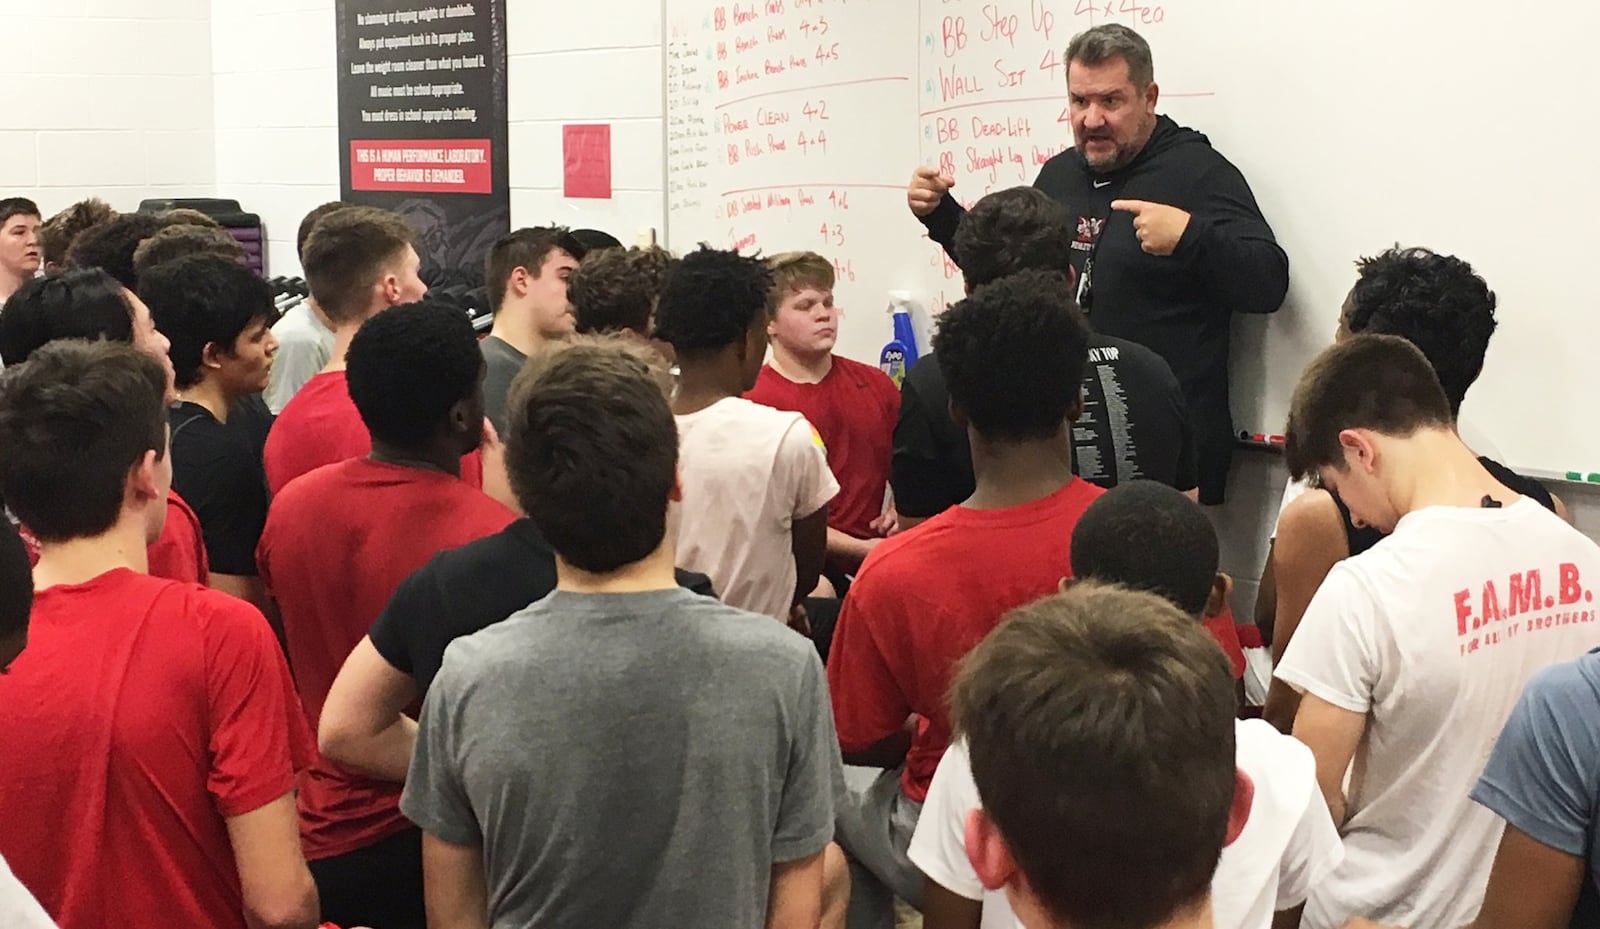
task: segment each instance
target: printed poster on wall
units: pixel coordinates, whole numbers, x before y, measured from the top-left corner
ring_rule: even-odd
[[[477,282],[490,246],[509,230],[506,0],[431,3],[426,0],[336,0],[341,199],[396,210],[416,229],[427,281],[451,280],[458,269]]]

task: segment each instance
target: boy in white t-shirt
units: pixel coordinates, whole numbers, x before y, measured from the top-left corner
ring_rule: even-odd
[[[747,401],[740,396],[755,385],[766,353],[767,300],[773,279],[761,260],[704,246],[680,260],[663,285],[656,316],[656,336],[672,345],[681,371],[672,407],[677,419],[684,496],[678,519],[678,567],[707,574],[724,603],[785,621],[817,584],[826,556],[828,502],[839,492],[819,437],[804,416]]]
[[[1237,783],[1250,786],[1234,804],[1234,819],[1210,885],[1214,923],[1218,929],[1268,929],[1275,925],[1298,926],[1300,909],[1310,889],[1343,860],[1338,837],[1317,785],[1313,756],[1305,746],[1258,719],[1235,722]],[[1198,623],[1227,597],[1229,582],[1217,571],[1218,548],[1213,527],[1197,505],[1177,490],[1142,480],[1117,486],[1087,508],[1072,536],[1072,568],[1075,581],[1122,585],[1162,596]],[[1014,929],[1019,923],[1002,893],[985,890],[965,851],[965,824],[969,812],[981,805],[965,742],[957,742],[946,752],[935,775],[910,848],[910,858],[929,878],[924,900],[924,929]]]
[[[1087,583],[1012,611],[963,661],[950,695],[956,730],[965,740],[981,805],[966,814],[963,842],[968,860],[984,889],[1001,891],[1020,924],[1031,929],[1102,926],[1136,929],[1211,929],[1213,917],[1212,877],[1227,839],[1241,825],[1252,791],[1235,766],[1235,696],[1228,659],[1195,620],[1155,594]]]
[[[1358,335],[1327,350],[1308,366],[1292,399],[1285,454],[1293,477],[1313,475],[1347,505],[1355,521],[1388,534],[1374,547],[1335,566],[1316,593],[1276,675],[1303,695],[1293,731],[1316,755],[1319,782],[1343,838],[1345,862],[1312,890],[1304,915],[1307,929],[1330,929],[1355,912],[1397,925],[1456,928],[1471,923],[1480,905],[1503,823],[1469,798],[1491,749],[1525,685],[1540,668],[1576,658],[1600,642],[1593,587],[1600,584],[1600,548],[1554,514],[1495,479],[1456,434],[1450,405],[1432,367],[1414,345],[1395,336]]]

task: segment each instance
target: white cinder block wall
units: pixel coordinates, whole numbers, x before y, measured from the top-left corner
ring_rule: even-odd
[[[212,113],[211,0],[0,0],[0,30],[4,31],[7,54],[0,62],[0,78],[7,88],[5,117],[0,120],[0,192],[34,198],[46,215],[90,194],[102,196],[118,208],[132,210],[142,198],[211,194],[216,180]]]
[[[268,231],[271,274],[298,274],[292,243],[299,220],[313,205],[338,196],[334,0],[0,0],[0,16],[13,52],[0,66],[13,93],[0,134],[0,195],[32,195],[47,213],[89,194],[105,195],[118,208],[132,209],[143,196],[225,196],[262,215]],[[660,0],[593,0],[563,7],[558,17],[537,0],[508,0],[511,207],[514,225],[561,223],[607,229],[630,243],[641,228],[663,229],[662,28]],[[1222,541],[1223,567],[1235,576],[1240,619],[1249,617],[1284,478],[1281,458],[1260,452],[1238,454],[1226,507],[1211,512]],[[612,125],[614,198],[610,200],[576,200],[563,197],[561,126],[571,122],[604,122]],[[1600,488],[1558,485],[1580,529],[1600,539]]]
[[[299,220],[314,206],[339,197],[334,0],[211,0],[211,21],[217,196],[239,200],[245,210],[261,214],[268,238],[267,267],[270,275],[296,276],[300,271],[294,247]]]

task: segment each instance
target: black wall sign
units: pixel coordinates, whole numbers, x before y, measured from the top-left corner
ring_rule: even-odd
[[[338,97],[342,200],[397,210],[416,228],[424,268],[434,276],[459,269],[481,277],[483,261],[494,241],[509,231],[506,0],[434,3],[427,0],[337,0]]]

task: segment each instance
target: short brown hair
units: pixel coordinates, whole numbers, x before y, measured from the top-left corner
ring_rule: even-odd
[[[414,233],[404,219],[392,211],[364,206],[350,206],[330,213],[315,224],[307,242],[302,260],[307,281],[319,308],[336,324],[356,322],[366,308],[370,289],[415,241]]]
[[[1228,660],[1202,626],[1157,595],[1086,583],[1012,611],[963,661],[952,686],[952,721],[968,742],[973,775],[984,809],[1041,903],[1063,923],[1086,929],[1138,929],[1159,924],[1206,895],[1223,846],[1236,781],[1234,691]]]
[[[117,211],[100,198],[88,198],[63,209],[42,224],[39,233],[44,263],[57,266],[66,263],[68,250],[77,236],[87,229],[109,221],[118,215]]]
[[[130,290],[136,289],[137,275],[133,266],[133,256],[139,244],[166,226],[157,215],[146,213],[120,214],[105,222],[86,229],[74,239],[66,258],[67,265],[76,268],[102,268]]]
[[[587,572],[609,572],[647,557],[665,538],[669,497],[676,479],[678,452],[677,428],[664,389],[671,382],[659,357],[635,340],[614,336],[579,336],[571,342],[533,356],[513,382],[508,403],[507,468],[512,491],[562,559]]]
[[[242,261],[246,254],[241,244],[219,226],[176,224],[165,227],[140,243],[133,254],[133,269],[139,275],[156,266],[187,255],[196,254],[214,255],[236,261]]]
[[[37,218],[42,218],[39,208],[35,202],[25,197],[11,197],[0,199],[0,226],[17,216],[31,216]]]
[[[199,226],[208,228],[221,229],[223,225],[213,217],[197,209],[180,207],[164,211],[159,214],[161,219],[171,225]]]
[[[766,260],[772,274],[773,284],[768,303],[769,314],[775,313],[788,294],[809,287],[814,287],[819,290],[831,291],[836,283],[836,273],[833,264],[826,258],[817,253],[809,251],[792,251],[774,255]]]
[[[653,246],[647,249],[631,248],[627,250],[612,248],[590,251],[570,278],[568,296],[576,318],[577,332],[584,333],[630,330],[641,337],[649,335],[652,312],[673,258],[663,249]]]
[[[507,234],[494,243],[486,259],[485,271],[491,306],[496,312],[504,300],[509,277],[518,268],[524,268],[532,277],[538,277],[543,263],[550,252],[559,248],[581,261],[586,255],[586,250],[566,226],[551,226],[547,227],[525,227]]]
[[[343,201],[331,201],[315,207],[305,215],[298,228],[296,238],[297,256],[303,263],[306,244],[317,222],[328,214],[352,205]]]
[[[1070,64],[1075,61],[1092,67],[1115,59],[1122,59],[1127,63],[1130,80],[1138,89],[1148,87],[1154,80],[1153,56],[1146,40],[1130,27],[1116,23],[1105,23],[1072,36],[1063,59]]]
[[[1453,411],[1432,366],[1415,344],[1397,336],[1366,334],[1346,338],[1318,355],[1306,368],[1293,394],[1286,432],[1285,459],[1291,474],[1300,480],[1327,466],[1343,468],[1344,458],[1338,434],[1347,429],[1360,428],[1390,436],[1405,437],[1427,428],[1449,429],[1454,425]]]
[[[166,373],[159,361],[123,342],[63,340],[44,345],[18,366],[7,368],[0,378],[0,468],[0,494],[17,518],[43,542],[58,542],[100,535],[115,525],[121,511],[128,473],[149,450],[165,456],[167,444]]]

